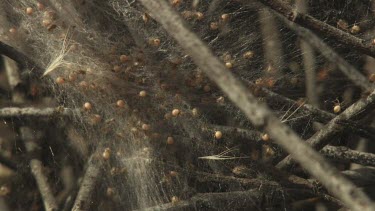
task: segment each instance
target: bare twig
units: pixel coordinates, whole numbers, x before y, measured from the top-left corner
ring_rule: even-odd
[[[272,189],[280,188],[280,186],[277,182],[271,181],[266,181],[258,179],[240,178],[235,177],[231,176],[227,176],[218,174],[213,174],[204,172],[194,171],[195,172],[190,172],[198,182],[217,182],[217,183],[229,185],[238,184],[245,188],[249,189],[254,188],[260,188],[260,187]]]
[[[21,103],[24,101],[25,95],[25,94],[22,89],[21,89],[23,85],[22,81],[18,72],[18,67],[17,63],[13,60],[7,57],[3,56],[4,64],[7,75],[8,83],[12,92],[12,101],[15,103]]]
[[[102,163],[98,160],[98,156],[101,151],[102,147],[98,147],[98,149],[91,156],[88,163],[88,166],[81,184],[81,186],[74,203],[72,210],[75,211],[82,211],[89,210],[92,203],[93,203],[92,196],[95,189],[98,181],[101,177],[102,172],[103,173],[101,165]]]
[[[340,174],[335,168],[326,162],[322,156],[307,145],[289,128],[280,122],[265,105],[259,103],[254,96],[250,94],[247,90],[223,65],[197,36],[185,27],[182,18],[170,7],[166,1],[141,0],[140,2],[153,14],[153,16],[182,47],[192,58],[195,63],[205,72],[207,76],[217,84],[228,96],[246,115],[256,127],[263,128],[273,137],[275,137],[275,141],[295,157],[310,173],[321,181],[326,187],[330,191],[345,203],[346,206],[355,210],[371,210],[375,205],[362,191],[357,189],[353,184],[343,177]]]
[[[361,52],[370,56],[375,57],[375,47],[370,43],[363,40],[347,33],[328,24],[318,20],[306,14],[300,13],[294,9],[289,5],[279,0],[258,0],[287,18],[291,21],[309,29],[317,32],[327,37],[332,37],[337,41],[349,46],[353,49],[359,50]]]
[[[48,178],[44,175],[43,170],[43,166],[42,162],[38,159],[33,157],[30,161],[30,165],[31,171],[36,181],[39,190],[43,200],[44,206],[47,211],[50,211],[57,210],[58,207],[52,191],[48,183]],[[36,141],[39,137],[36,137],[31,129],[27,127],[21,127],[20,129],[20,133],[22,137],[25,142],[25,146],[27,151],[31,156],[35,154],[38,150],[39,147]]]
[[[75,114],[79,114],[79,110],[74,110],[72,109],[59,107],[55,108],[43,108],[27,107],[23,108],[15,107],[9,107],[5,108],[1,108],[0,111],[0,118],[15,118],[36,117],[52,117],[56,116],[60,117],[65,116],[72,116]]]
[[[319,106],[319,102],[318,93],[316,87],[316,76],[315,57],[314,52],[311,46],[305,41],[301,41],[300,47],[302,52],[303,58],[303,64],[305,72],[306,95],[307,96],[308,102],[317,107]],[[308,10],[308,2],[306,1],[297,1],[295,2],[296,6],[296,9],[302,13],[307,14]]]
[[[375,185],[375,168],[371,167],[367,167],[365,168],[361,168],[353,170],[347,170],[342,172],[345,176],[358,186],[361,187],[367,187],[371,185]]]
[[[328,158],[335,160],[347,162],[351,162],[367,166],[375,166],[375,154],[363,152],[352,150],[346,147],[325,146],[320,152],[325,156]]]
[[[284,63],[282,55],[283,55],[283,50],[282,45],[280,39],[279,31],[277,26],[275,17],[274,16],[270,11],[266,10],[261,10],[257,13],[259,14],[260,26],[263,38],[263,46],[265,57],[266,66],[267,65],[271,65],[272,68],[278,68],[282,69],[284,67]]]
[[[375,168],[373,167],[362,167],[364,168],[360,168],[352,170],[346,170],[341,172],[344,176],[353,182],[356,186],[360,187],[364,187],[364,188],[373,186],[374,184],[375,186]],[[319,184],[319,182],[314,179],[309,179],[309,183],[310,182],[313,184]]]
[[[330,121],[324,128],[320,130],[307,140],[307,143],[311,145],[315,149],[319,150],[321,149],[332,141],[334,136],[335,136],[341,132],[345,129],[341,124],[346,122],[344,121],[354,120],[365,114],[368,111],[370,111],[375,108],[375,91],[369,95],[366,99],[362,99],[352,105],[348,108],[342,113]],[[291,156],[288,156],[281,161],[277,166],[279,168],[286,169],[291,167],[293,163]]]
[[[42,163],[40,160],[36,159],[32,159],[30,162],[31,171],[36,181],[42,197],[43,198],[44,206],[47,211],[50,211],[57,210],[57,204],[47,181],[48,181],[47,177],[43,174],[43,170]]]
[[[285,200],[282,195],[278,191],[274,191],[274,194],[270,194],[267,192],[255,189],[254,190],[244,191],[238,191],[222,193],[206,193],[198,194],[187,200],[180,201],[175,203],[169,203],[157,206],[144,209],[145,210],[180,210],[191,209],[193,210],[200,207],[209,207],[215,210],[229,210],[246,207],[248,209],[256,209],[260,210],[264,209],[268,207],[277,206],[282,206]],[[234,201],[237,203],[230,203]],[[265,204],[262,202],[266,202]]]
[[[43,164],[39,159],[35,157],[38,153],[39,146],[37,142],[38,138],[29,127],[20,127],[20,133],[24,142],[26,150],[31,158],[29,162],[32,173],[35,179],[43,201],[45,210],[50,211],[57,210],[58,207],[52,191],[48,183],[48,179],[43,172]],[[4,53],[4,48],[6,53],[5,55],[13,59],[26,67],[30,64],[27,59],[24,55],[19,53],[11,47],[4,44],[0,42],[0,53]],[[19,92],[19,90],[15,90],[16,86],[22,83],[19,74],[17,66],[13,65],[7,67],[7,74],[9,83],[14,86],[12,92]],[[17,103],[24,103],[26,100],[24,94],[18,94],[18,97],[12,99]],[[24,62],[20,60],[25,59]],[[16,56],[18,58],[12,58]]]
[[[19,51],[12,47],[0,41],[0,54],[2,54],[14,60],[15,61],[24,68],[28,68],[29,70],[35,72],[33,73],[40,77],[43,71],[42,68],[38,66],[35,62],[25,55]]]
[[[1,153],[0,156],[0,163],[5,166],[14,171],[17,171],[18,168],[17,167],[16,163],[15,163],[11,160],[10,160],[2,155]]]
[[[260,90],[261,94],[263,94],[264,98],[270,103],[281,103],[294,105],[298,105],[299,104],[295,101],[291,99],[279,94],[265,88],[259,87],[252,83],[248,81],[245,81],[246,85],[248,85],[249,86],[251,90]],[[323,122],[327,122],[334,118],[336,115],[320,109],[315,107],[315,106],[308,104],[305,103],[301,108],[302,111],[307,113],[314,117],[316,119]]]
[[[294,31],[308,43],[317,50],[328,60],[334,64],[336,64],[339,70],[344,74],[355,84],[363,89],[363,90],[371,92],[375,89],[375,85],[369,82],[369,80],[358,71],[355,67],[350,64],[337,53],[330,47],[326,44],[317,36],[309,30],[299,26],[294,23],[289,21],[285,18],[279,14],[280,19],[291,29]]]
[[[255,130],[252,130],[234,127],[229,126],[215,125],[207,125],[207,127],[203,128],[202,127],[202,132],[207,133],[214,133],[214,131],[221,131],[224,135],[224,136],[233,138],[240,138],[253,141],[255,142],[253,143],[262,142],[261,139],[262,133],[259,132]]]
[[[6,67],[5,68],[7,75],[8,81],[9,87],[10,85],[11,90],[13,90],[22,83],[22,82],[19,75],[17,71],[13,71],[17,68],[17,65],[14,60],[12,60],[4,56],[3,55],[4,62]]]
[[[321,202],[321,198],[319,197],[312,197],[314,198],[310,198],[306,199],[293,202],[292,202],[291,206],[293,210],[301,210],[306,209],[311,206],[319,202],[320,200]]]

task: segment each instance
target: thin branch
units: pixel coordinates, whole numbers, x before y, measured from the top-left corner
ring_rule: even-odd
[[[163,166],[167,165],[167,166],[183,175],[188,175],[189,179],[192,179],[196,185],[207,185],[218,184],[230,187],[237,187],[240,189],[254,189],[263,190],[268,193],[277,190],[281,190],[285,192],[285,194],[295,199],[302,199],[308,197],[320,197],[335,204],[342,206],[342,204],[323,192],[318,191],[317,181],[310,181],[277,169],[273,166],[258,166],[255,168],[261,171],[275,179],[267,180],[257,178],[253,178],[252,174],[247,174],[240,178],[229,175],[216,174],[192,170],[188,168],[184,168],[155,160],[151,161],[158,165]],[[242,169],[246,172],[249,172],[245,169]],[[145,159],[143,158],[135,158],[138,159]],[[150,163],[150,160],[146,161]]]
[[[15,107],[9,107],[5,108],[1,108],[0,111],[0,118],[16,118],[35,117],[39,117],[37,118],[44,117],[49,117],[60,116],[58,117],[67,116],[72,116],[80,113],[79,110],[75,110],[67,108],[60,107],[54,108],[43,108],[27,107],[23,108]]]
[[[1,164],[16,172],[17,172],[18,168],[17,169],[17,164],[5,157],[1,154],[0,155],[0,164]]]
[[[311,145],[314,149],[321,150],[325,146],[331,142],[335,136],[342,132],[346,128],[341,124],[347,121],[352,121],[357,119],[375,108],[375,90],[366,99],[362,99],[353,104],[342,113],[333,119],[320,130],[307,140],[307,143]],[[277,167],[283,169],[288,169],[292,167],[293,163],[292,157],[289,155],[276,165]]]
[[[95,189],[103,171],[101,166],[102,164],[98,159],[98,155],[100,155],[102,147],[98,147],[98,148],[91,156],[88,163],[88,166],[81,184],[81,186],[76,198],[73,206],[72,211],[85,211],[89,210],[93,202],[92,196]]]
[[[342,172],[343,174],[355,184],[360,187],[367,187],[375,184],[375,168],[371,167],[367,167],[365,168],[361,168],[353,170],[347,170]]]
[[[139,0],[153,16],[182,47],[192,58],[199,68],[203,70],[209,78],[215,82],[223,91],[246,115],[253,124],[253,125],[262,129],[264,128],[275,140],[279,144],[285,149],[313,175],[321,181],[326,187],[331,192],[344,202],[346,206],[355,210],[371,210],[375,205],[362,191],[358,189],[348,180],[339,174],[341,173],[326,162],[324,158],[300,139],[292,130],[285,125],[268,109],[266,105],[259,103],[254,96],[250,94],[244,86],[224,66],[213,54],[212,52],[196,35],[186,28],[183,20],[171,7],[166,1]]]
[[[251,82],[247,81],[245,81],[246,85],[248,85],[251,90],[258,90],[260,91],[260,95],[265,98],[268,103],[275,103],[292,104],[299,105],[296,101],[279,94],[265,88],[257,86]],[[305,112],[309,114],[315,118],[316,119],[323,122],[327,122],[334,118],[336,115],[320,109],[310,104],[305,103],[301,108],[303,112]]]
[[[317,89],[316,74],[315,57],[314,52],[312,48],[309,44],[304,41],[301,41],[300,46],[303,58],[303,65],[305,73],[306,95],[308,102],[315,106],[319,107],[319,99]],[[307,14],[308,10],[308,2],[306,1],[296,1],[295,3],[297,11],[299,11],[302,13]]]
[[[33,157],[30,161],[30,165],[31,171],[35,179],[42,198],[43,200],[44,206],[46,211],[52,211],[57,210],[58,207],[52,191],[48,183],[48,178],[44,175],[43,170],[43,166],[42,162],[38,159]],[[20,133],[22,137],[22,138],[25,142],[25,146],[27,151],[30,156],[34,155],[38,151],[39,147],[37,143],[34,141],[39,137],[36,137],[31,129],[27,127],[21,127],[20,129]]]
[[[210,133],[213,135],[215,131],[221,131],[225,137],[238,138],[254,141],[254,143],[257,143],[262,142],[261,139],[262,133],[259,132],[255,130],[239,128],[235,127],[219,125],[207,125],[207,127],[202,128],[202,132],[206,133]]]
[[[33,73],[40,77],[43,71],[41,67],[39,66],[32,60],[24,54],[12,47],[0,41],[0,54],[4,55],[14,60],[15,61],[24,68],[28,68],[29,70],[35,72]]]
[[[272,9],[286,17],[290,21],[294,22],[313,31],[321,34],[325,37],[329,37],[333,38],[337,41],[342,43],[365,54],[370,56],[375,57],[375,47],[371,43],[364,40],[356,37],[352,35],[334,27],[328,24],[318,20],[306,14],[301,13],[296,10],[289,5],[279,0],[258,0],[268,6]]]
[[[39,145],[37,142],[38,137],[36,137],[31,128],[27,127],[19,127],[20,134],[24,142],[26,150],[28,154],[31,158],[29,162],[30,168],[35,180],[42,198],[45,210],[50,211],[57,210],[58,206],[52,191],[48,183],[48,178],[44,175],[43,168],[43,163],[35,156],[39,156]],[[27,65],[24,67],[28,67],[27,58],[9,46],[3,45],[0,41],[0,54],[4,52],[4,48],[6,53],[12,53],[15,55],[4,54],[21,64]],[[15,83],[19,84],[22,83],[20,78],[18,69],[16,65],[7,66],[7,71],[8,81],[11,83]],[[18,92],[17,99],[13,97],[13,101],[17,103],[24,103],[26,100],[24,94],[20,94],[20,90],[15,90],[15,87],[13,87],[13,95]],[[13,58],[10,56],[19,56],[19,58]],[[18,59],[25,59],[25,61],[21,61]]]
[[[43,168],[42,163],[40,160],[36,159],[31,159],[30,162],[31,171],[36,181],[40,192],[43,199],[45,210],[50,211],[57,210],[57,204],[52,192],[52,191],[49,186],[47,177],[43,174]]]
[[[296,24],[287,20],[287,19],[280,15],[277,16],[285,23],[287,27],[294,31],[308,43],[323,55],[327,60],[336,65],[341,72],[345,75],[355,84],[359,87],[366,91],[370,92],[375,89],[375,85],[373,84],[354,67],[350,64],[337,53],[330,47],[326,44],[317,36],[309,30],[299,26]]]
[[[360,168],[352,170],[346,170],[341,172],[344,176],[353,182],[356,186],[360,187],[364,187],[364,188],[373,186],[374,184],[375,186],[375,168],[373,167],[362,167],[364,168]],[[309,183],[310,182],[313,184],[319,185],[319,183],[317,180],[313,179],[309,179]]]
[[[283,53],[282,43],[280,39],[279,28],[278,30],[276,19],[272,13],[273,12],[271,12],[267,10],[261,10],[258,12],[259,18],[261,31],[263,39],[263,49],[266,65],[270,65],[274,68],[278,68],[282,69],[284,66],[284,58],[282,57]]]
[[[319,187],[312,183],[308,180],[280,170],[270,165],[266,165],[262,164],[256,165],[255,170],[244,167],[237,171],[236,175],[241,175],[241,177],[230,176],[226,175],[209,173],[205,172],[188,169],[155,160],[151,161],[161,166],[167,165],[168,167],[190,177],[200,183],[217,183],[230,186],[233,185],[239,185],[244,188],[249,189],[263,187],[267,187],[271,189],[275,189],[281,186],[285,188],[298,188],[314,190]],[[265,180],[254,178],[253,171],[261,172],[277,180],[277,182],[272,180]],[[136,158],[139,159],[144,159],[142,158]]]
[[[206,193],[198,194],[189,199],[173,203],[169,203],[152,207],[147,208],[143,210],[183,210],[187,209],[192,210],[203,207],[209,207],[214,210],[233,210],[233,209],[246,207],[248,209],[253,209],[262,210],[268,207],[279,206],[283,206],[285,200],[282,193],[281,195],[278,191],[274,191],[273,194],[255,189],[254,190],[244,191],[237,191],[222,193]]]
[[[231,185],[238,184],[245,188],[249,189],[254,188],[260,188],[260,187],[272,189],[280,188],[280,186],[277,182],[271,181],[267,181],[258,179],[240,178],[232,176],[228,176],[217,174],[213,174],[204,172],[196,171],[189,171],[189,172],[197,181],[201,183],[208,182],[213,183],[211,182],[216,182],[220,184],[227,185]]]
[[[14,70],[17,68],[17,64],[14,60],[7,58],[9,57],[2,56],[4,60],[6,73],[7,73],[8,83],[11,89],[12,90],[13,90],[21,84],[22,84],[21,78],[20,77],[17,71]]]
[[[375,166],[375,154],[371,153],[361,152],[349,149],[349,148],[341,146],[342,147],[329,146],[325,146],[320,152],[326,157],[335,160],[355,163],[367,166]]]
[[[25,86],[24,85],[19,74],[19,69],[17,63],[13,60],[5,56],[2,56],[4,62],[4,66],[5,68],[8,81],[8,83],[12,92],[12,99],[13,103],[19,104],[23,103],[25,96],[24,90],[21,89]]]

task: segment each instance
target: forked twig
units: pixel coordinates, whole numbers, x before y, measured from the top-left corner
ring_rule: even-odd
[[[369,111],[375,108],[375,90],[366,99],[362,99],[358,101],[345,110],[344,112],[337,116],[333,119],[323,128],[317,132],[310,138],[306,142],[312,146],[312,147],[318,150],[322,149],[325,146],[330,143],[337,134],[341,132],[346,128],[339,123],[347,121],[354,120]],[[278,168],[287,169],[291,167],[293,163],[291,155],[281,161],[277,166]]]

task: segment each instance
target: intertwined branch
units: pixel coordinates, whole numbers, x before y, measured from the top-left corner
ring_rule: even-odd
[[[153,16],[182,47],[191,57],[196,64],[205,72],[207,76],[217,84],[223,91],[245,114],[253,124],[255,126],[266,130],[275,140],[279,144],[286,150],[303,166],[313,175],[321,181],[325,187],[345,203],[346,206],[356,210],[371,210],[374,205],[372,201],[361,191],[356,188],[353,184],[346,179],[332,166],[325,161],[324,158],[306,144],[289,128],[280,122],[265,105],[259,103],[254,96],[248,93],[246,89],[223,65],[197,36],[185,27],[184,23],[180,16],[164,1],[140,0]]]
[[[279,0],[259,0],[263,3],[284,16],[295,23],[300,25],[306,28],[321,34],[327,37],[333,38],[337,41],[342,43],[350,47],[370,56],[375,57],[375,47],[371,43],[347,33],[324,22],[320,21],[313,17],[309,15],[300,12],[290,6],[286,3]]]
[[[341,71],[355,84],[371,94],[355,103],[338,116],[308,104],[303,104],[300,111],[306,113],[327,125],[304,143],[291,129],[281,122],[267,106],[259,102],[249,91],[258,91],[259,96],[264,97],[268,103],[279,103],[299,106],[297,102],[267,89],[258,86],[248,81],[242,81],[233,76],[213,54],[211,50],[192,32],[187,28],[179,15],[170,7],[166,1],[140,0],[152,15],[181,46],[189,55],[199,68],[203,70],[209,78],[217,84],[235,105],[241,109],[246,116],[258,130],[238,128],[230,126],[212,125],[206,125],[199,132],[208,136],[212,136],[212,131],[222,131],[226,137],[246,139],[258,144],[269,144],[260,140],[263,131],[267,132],[277,144],[281,145],[290,155],[277,165],[278,168],[285,169],[293,165],[292,158],[318,180],[303,179],[284,172],[272,166],[267,173],[278,178],[278,182],[245,178],[195,171],[187,172],[189,176],[194,178],[198,183],[216,183],[230,186],[237,185],[250,190],[221,193],[205,193],[197,194],[189,199],[148,208],[150,210],[191,209],[202,206],[233,209],[231,202],[236,201],[236,206],[251,209],[263,209],[265,199],[267,206],[285,206],[284,192],[293,196],[294,187],[302,188],[296,192],[302,196],[311,199],[323,198],[341,207],[341,202],[331,198],[324,192],[315,191],[319,180],[327,189],[331,193],[343,202],[345,206],[354,210],[372,210],[375,205],[357,186],[373,184],[374,170],[370,168],[340,172],[327,162],[324,157],[335,160],[373,166],[375,163],[373,154],[360,152],[341,147],[327,146],[340,133],[346,128],[346,124],[355,122],[375,108],[375,98],[374,85],[367,80],[359,71],[348,63],[318,37],[303,27],[319,32],[327,37],[340,38],[339,41],[371,56],[375,56],[375,49],[362,40],[302,13],[296,11],[286,4],[276,0],[260,0],[265,4],[269,6],[275,11],[289,18],[292,22],[283,19],[287,26],[317,49],[332,63],[336,63]],[[98,157],[104,151],[99,145],[88,161],[86,170],[73,206],[73,210],[89,210],[94,201],[93,196],[103,174],[102,164]],[[10,107],[0,109],[0,118],[57,117],[69,117],[81,115],[81,111],[65,108],[59,108]],[[43,170],[43,165],[41,161],[33,157],[30,161],[31,172],[35,178],[45,206],[46,210],[56,210],[58,206]],[[10,46],[0,42],[0,53],[18,62],[22,67],[29,68],[36,76],[40,76],[43,69],[25,55]],[[0,156],[0,162],[14,170],[18,168],[13,162]],[[11,84],[12,88],[16,87],[21,81],[16,77]],[[129,14],[141,15],[140,11],[132,10],[129,4]],[[146,40],[135,38],[139,46],[143,46]],[[214,148],[213,143],[206,143],[207,147]],[[193,122],[184,122],[184,128]],[[125,24],[135,26],[130,20]],[[202,135],[189,133],[191,137]],[[29,149],[28,153],[33,155],[33,150]],[[24,139],[32,144],[33,140]],[[133,31],[133,36],[140,32]],[[184,172],[183,168],[178,171]]]

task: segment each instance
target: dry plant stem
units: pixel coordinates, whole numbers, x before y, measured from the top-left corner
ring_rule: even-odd
[[[338,69],[352,81],[356,85],[366,91],[371,92],[375,89],[375,85],[373,84],[363,75],[354,67],[350,64],[337,53],[330,47],[326,44],[317,36],[309,30],[302,27],[294,23],[289,21],[285,18],[279,14],[280,19],[292,30],[296,32],[296,34],[304,39],[304,41],[308,43],[318,51],[329,61],[337,65]]]
[[[360,168],[352,170],[346,170],[341,172],[344,176],[353,182],[358,187],[362,187],[367,188],[372,186],[375,185],[375,168],[373,167],[362,167],[364,168]],[[313,184],[319,184],[319,182],[314,179],[309,179],[309,183],[310,182]]]
[[[315,107],[312,105],[308,104],[304,104],[301,108],[303,111],[311,115],[316,119],[323,122],[327,122],[334,118],[336,115],[320,109]],[[261,94],[262,93],[263,94],[267,101],[271,102],[288,104],[299,106],[297,102],[291,99],[274,92],[265,88],[260,88]],[[253,90],[259,89],[256,85],[248,81],[245,81],[246,85],[248,85],[252,91]]]
[[[276,20],[273,14],[268,10],[260,10],[259,12],[260,26],[263,38],[263,46],[265,57],[266,66],[271,64],[274,68],[278,68],[282,69],[284,66],[283,57],[282,46],[279,34],[279,30],[276,23]]]
[[[209,207],[216,210],[228,210],[245,207],[249,209],[254,209],[261,210],[273,206],[283,206],[284,202],[284,198],[279,192],[275,191],[273,195],[260,190],[254,189],[247,191],[237,191],[222,193],[206,193],[198,194],[187,200],[180,201],[175,203],[169,203],[153,207],[147,208],[143,210],[187,210],[194,210],[200,207]],[[237,203],[229,203],[235,201]]]
[[[367,166],[375,166],[375,154],[363,152],[352,150],[346,147],[340,146],[342,147],[329,146],[325,146],[320,152],[326,157],[331,159],[334,160],[346,162],[350,162],[359,164]]]
[[[211,182],[216,182],[220,184],[226,184],[228,185],[239,184],[245,188],[251,189],[252,188],[265,188],[272,189],[281,188],[279,184],[277,182],[271,181],[267,181],[258,179],[240,178],[235,177],[231,176],[226,176],[218,174],[214,174],[203,172],[195,171],[197,172],[188,172],[194,175],[195,179],[199,182],[208,182],[213,183]]]
[[[319,102],[317,93],[316,82],[316,76],[314,60],[314,52],[312,48],[309,44],[302,40],[301,45],[301,49],[303,53],[304,67],[305,70],[306,94],[309,103],[310,103],[315,106],[319,107]]]
[[[229,126],[215,125],[207,125],[207,127],[206,128],[202,128],[202,131],[208,133],[213,133],[213,131],[221,131],[227,137],[233,137],[245,139],[253,141],[261,141],[261,135],[263,134],[255,130],[251,130],[234,127]]]
[[[366,41],[362,39],[356,37],[339,29],[332,26],[316,19],[306,14],[300,13],[289,5],[279,0],[258,0],[263,3],[284,16],[290,20],[298,24],[315,32],[319,32],[321,34],[325,37],[332,37],[337,41],[342,43],[365,54],[370,56],[375,57],[375,48],[370,42],[366,43]]]
[[[100,155],[101,149],[103,148],[99,147],[98,148],[90,158],[88,164],[88,166],[83,179],[78,193],[73,206],[72,211],[84,211],[89,210],[91,205],[93,202],[92,196],[97,184],[99,179],[101,178],[102,170],[101,163],[98,159],[98,155]]]
[[[43,108],[27,107],[23,108],[15,107],[8,107],[4,108],[0,108],[0,118],[15,118],[36,117],[50,117],[59,116],[57,117],[68,116],[66,117],[72,116],[76,114],[79,114],[79,112],[80,111],[67,108],[63,108],[59,107],[55,108]]]
[[[327,122],[334,118],[335,118],[336,115],[320,109],[315,107],[315,106],[308,104],[305,103],[301,108],[301,110],[307,113],[308,113],[318,120],[323,122]],[[291,99],[272,91],[265,88],[260,88],[261,93],[263,94],[267,101],[288,104],[294,105],[293,104],[297,105],[299,104],[295,101]],[[259,88],[254,84],[250,82],[246,81],[245,83],[249,85],[252,90],[255,90]]]
[[[45,210],[50,211],[57,210],[58,207],[52,192],[47,181],[48,181],[47,177],[43,174],[43,170],[42,163],[40,160],[36,159],[32,159],[30,162],[31,171],[37,183],[39,189],[42,196],[45,209]]]
[[[311,145],[315,150],[320,150],[334,139],[332,139],[346,128],[340,124],[346,122],[344,121],[349,121],[354,120],[359,117],[374,109],[375,107],[375,90],[366,99],[362,99],[358,101],[345,110],[344,112],[337,116],[333,119],[327,124],[326,124],[324,128],[320,130],[307,140],[307,143]],[[292,167],[293,161],[291,156],[287,156],[287,157],[277,164],[277,167],[283,169],[288,169]]]
[[[17,63],[13,60],[7,57],[3,56],[3,59],[9,85],[12,92],[12,102],[18,104],[23,102],[25,97],[25,93],[22,91],[21,87],[23,86],[22,81],[18,72],[18,67]]]
[[[41,76],[41,75],[43,71],[41,67],[40,67],[33,61],[28,57],[22,53],[18,51],[14,48],[0,41],[0,54],[4,55],[14,60],[15,61],[24,68],[27,68],[35,74],[37,74],[37,76]]]
[[[9,87],[10,85],[11,90],[13,90],[22,83],[22,82],[19,75],[17,71],[14,71],[14,70],[17,65],[14,61],[4,56],[3,55],[3,59],[5,63],[5,68],[7,75],[8,81]]]
[[[47,177],[43,174],[42,163],[41,161],[35,158],[31,158],[29,162],[32,173],[35,179],[43,201],[45,210],[50,211],[57,210],[58,207],[55,199],[53,193],[50,188]],[[20,133],[24,141],[26,149],[29,155],[32,156],[38,153],[37,150],[39,146],[38,145],[36,139],[37,139],[30,128],[26,127],[20,127]],[[18,69],[16,65],[11,66],[7,66],[8,70],[7,71],[8,81],[13,84],[16,78],[17,83],[22,83],[20,78]],[[17,96],[17,99],[13,97],[13,101],[17,103],[24,103],[26,100],[23,94]],[[13,52],[19,53],[10,47],[9,49]],[[0,41],[0,50],[1,52],[2,46]],[[11,90],[14,92],[18,92],[20,90]]]
[[[15,163],[11,160],[10,160],[2,155],[0,153],[0,163],[5,166],[14,171],[17,172],[17,168],[18,170],[16,163]]]
[[[50,211],[57,210],[58,207],[52,191],[48,183],[48,179],[43,172],[43,164],[39,159],[35,158],[31,158],[29,162],[32,173],[35,179],[42,198],[45,210]],[[30,156],[34,156],[38,155],[38,149],[39,147],[37,143],[37,138],[34,134],[33,130],[28,127],[21,127],[20,132],[21,136],[25,143],[25,147],[27,151]]]
[[[253,175],[246,175],[246,178],[241,178],[232,176],[228,176],[220,174],[215,174],[204,172],[199,171],[187,170],[178,166],[169,166],[172,168],[180,172],[190,175],[197,181],[203,183],[207,182],[210,183],[217,183],[227,185],[229,186],[237,184],[243,186],[241,187],[249,189],[254,188],[261,188],[259,187],[274,189],[282,187],[287,188],[297,187],[305,189],[315,189],[319,188],[309,181],[303,178],[284,172],[277,169],[273,166],[267,166],[261,167],[263,172],[265,169],[266,174],[270,175],[274,178],[278,178],[277,182],[275,181],[263,180],[255,178],[251,178]],[[159,165],[165,165],[158,161],[153,161],[161,164]]]
[[[303,57],[303,64],[305,72],[305,73],[306,95],[309,103],[313,105],[318,107],[319,105],[319,101],[316,86],[315,58],[313,49],[312,48],[309,44],[304,41],[302,41],[300,45]],[[308,11],[308,2],[306,1],[296,1],[296,7],[299,12],[306,14]]]
[[[373,185],[375,185],[375,168],[373,167],[363,167],[365,168],[361,168],[352,170],[347,170],[342,172],[343,176],[344,175],[359,187],[367,187]]]
[[[316,192],[316,187],[309,181],[299,177],[292,175],[288,176],[287,180],[277,181],[270,181],[258,179],[245,178],[241,178],[216,174],[212,174],[203,172],[191,172],[192,176],[196,179],[197,183],[210,184],[215,183],[229,186],[234,187],[239,186],[242,190],[242,188],[249,189],[268,190],[268,193],[272,192],[276,190],[282,190],[288,195],[292,195],[301,199],[305,197],[310,197],[314,196],[327,198],[327,194]],[[278,176],[284,177],[284,175],[280,175]],[[289,194],[288,190],[292,190]]]
[[[292,154],[295,159],[315,177],[321,181],[328,190],[341,200],[348,207],[354,210],[373,210],[374,204],[363,192],[355,187],[350,181],[345,178],[318,153],[301,140],[292,130],[280,122],[264,104],[260,104],[255,97],[250,94],[247,90],[224,66],[198,37],[184,26],[184,22],[180,16],[176,13],[166,1],[139,0],[153,15],[153,16],[182,47],[192,58],[195,63],[203,70],[210,79],[214,81],[235,104],[240,108],[256,127],[263,129],[269,133],[271,137],[275,137],[275,141],[283,147],[287,151]]]

